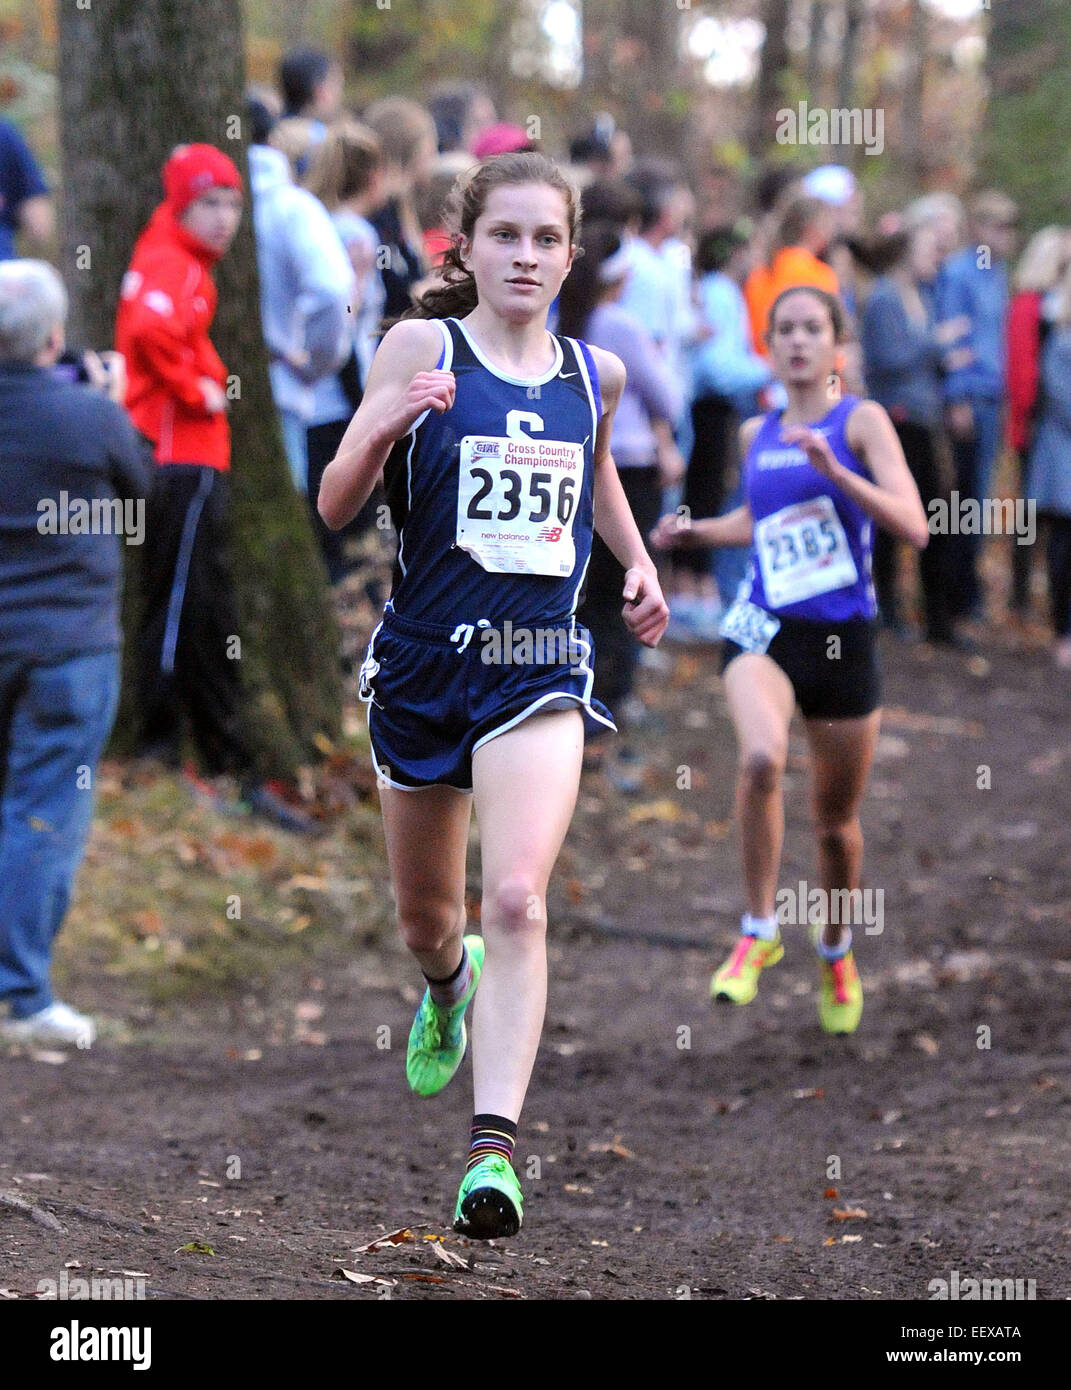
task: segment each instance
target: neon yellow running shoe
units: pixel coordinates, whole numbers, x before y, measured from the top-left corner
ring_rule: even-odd
[[[454,1216],[454,1230],[471,1238],[485,1240],[514,1236],[522,1225],[522,1192],[512,1165],[502,1155],[489,1155],[471,1168],[466,1174],[461,1184]]]
[[[742,1005],[751,1001],[757,993],[759,976],[763,969],[780,961],[785,953],[779,930],[772,941],[749,935],[742,935],[728,959],[711,978],[710,993],[713,999]]]
[[[467,1044],[467,1033],[464,1016],[479,983],[484,959],[484,942],[482,937],[471,935],[463,939],[468,950],[472,969],[472,983],[464,996],[453,1008],[445,1009],[436,1005],[427,988],[415,1017],[408,1040],[406,1072],[411,1089],[421,1096],[430,1097],[441,1091],[455,1075],[463,1059]]]
[[[859,1024],[863,1008],[863,989],[851,949],[842,958],[831,962],[819,956],[821,982],[818,1010],[821,1027],[826,1033],[843,1035],[854,1033]],[[817,923],[811,930],[812,943],[817,947],[823,924]]]

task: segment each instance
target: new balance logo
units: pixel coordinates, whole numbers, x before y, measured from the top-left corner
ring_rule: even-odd
[[[544,527],[537,533],[536,540],[539,541],[556,542],[560,539],[563,527],[559,526],[557,527]]]

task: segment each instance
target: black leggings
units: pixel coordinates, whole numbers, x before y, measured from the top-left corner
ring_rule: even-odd
[[[919,570],[924,603],[926,636],[938,640],[947,640],[951,634],[951,617],[949,605],[950,569],[949,536],[931,534],[928,545],[919,554]],[[910,470],[918,488],[923,505],[927,510],[932,500],[948,496],[940,475],[937,432],[924,426],[909,422],[894,423]],[[899,615],[896,588],[896,564],[898,539],[883,529],[876,529],[873,557],[873,576],[882,616],[887,622],[897,622]]]
[[[1063,638],[1071,635],[1071,516],[1049,513],[1045,515],[1049,529],[1047,552],[1049,591],[1053,626],[1057,637]]]
[[[616,716],[622,703],[632,692],[639,645],[622,618],[624,577],[623,567],[599,536],[594,534],[586,580],[585,593],[577,614],[578,621],[589,629],[594,643],[594,693]],[[645,539],[658,520],[662,496],[658,466],[620,468],[619,475],[624,491],[641,536]]]
[[[361,535],[374,524],[378,504],[384,502],[379,490],[375,489],[358,515],[338,531],[331,530],[323,521],[318,512],[317,503],[323,473],[336,454],[349,423],[349,418],[309,427],[307,433],[308,466],[307,491],[313,528],[318,538],[331,584],[339,583],[350,567],[346,561],[344,546],[346,540]]]
[[[693,520],[718,516],[726,493],[726,480],[734,455],[735,431],[738,421],[731,403],[725,398],[714,395],[699,396],[693,403],[691,413],[694,440],[685,478],[682,500]],[[679,551],[672,556],[672,568],[677,572],[688,570],[699,577],[711,574],[712,548],[706,547]]]

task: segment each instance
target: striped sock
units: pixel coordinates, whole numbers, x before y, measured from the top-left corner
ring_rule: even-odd
[[[470,1169],[484,1157],[498,1155],[511,1162],[517,1135],[517,1123],[506,1118],[492,1114],[478,1114],[473,1117],[471,1129],[471,1145],[466,1171]]]
[[[471,986],[473,974],[468,948],[463,942],[463,948],[461,962],[453,973],[444,979],[433,979],[425,975],[432,1000],[439,1008],[448,1009],[457,1005]]]

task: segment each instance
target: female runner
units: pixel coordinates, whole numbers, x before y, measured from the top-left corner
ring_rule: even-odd
[[[522,1221],[522,1194],[510,1160],[544,1017],[546,994],[546,888],[578,795],[584,727],[615,726],[592,697],[591,647],[574,616],[590,552],[593,525],[625,568],[624,618],[640,642],[656,646],[669,617],[653,564],[629,510],[609,448],[612,419],[626,376],[617,356],[546,331],[547,312],[572,264],[579,223],[579,196],[552,161],[535,152],[489,158],[457,183],[453,199],[454,244],[446,255],[445,286],[425,293],[411,317],[388,330],[373,361],[364,398],[321,482],[319,510],[328,526],[341,527],[362,508],[382,467],[399,546],[392,593],[368,649],[361,675],[399,926],[428,983],[407,1046],[407,1076],[418,1095],[436,1095],[456,1073],[466,1049],[465,1010],[481,983],[474,1010],[474,1109],[469,1162],[455,1209],[455,1229],[482,1240],[515,1234]],[[464,935],[466,850],[473,802],[481,830],[482,937]]]
[[[871,581],[872,521],[923,549],[929,539],[925,512],[890,419],[880,405],[832,390],[844,312],[835,296],[809,285],[787,289],[771,306],[767,339],[772,364],[788,395],[788,407],[745,422],[740,433],[746,503],[724,517],[691,522],[675,514],[662,517],[651,538],[655,546],[751,545],[750,571],[721,625],[726,698],[740,748],[737,794],[747,906],[740,941],[710,982],[712,997],[745,1005],[755,996],[761,971],[783,957],[779,920],[809,919],[808,905],[799,904],[796,915],[775,912],[784,823],[781,781],[787,755],[789,725],[797,703],[803,716],[813,764],[813,803],[823,904],[811,933],[820,961],[819,1019],[827,1033],[852,1033],[862,1017],[862,989],[851,952],[852,934],[841,910],[859,884],[863,840],[858,814],[875,748],[880,720],[880,679],[875,650],[875,597]]]

